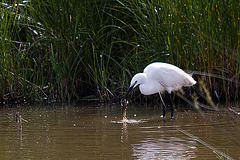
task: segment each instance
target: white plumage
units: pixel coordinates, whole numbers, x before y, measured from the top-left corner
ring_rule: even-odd
[[[179,68],[171,64],[160,62],[155,62],[150,64],[144,69],[143,73],[138,73],[132,78],[130,86],[123,99],[125,99],[128,93],[134,88],[139,85],[140,92],[144,95],[149,95],[157,93],[159,93],[160,97],[162,92],[167,91],[170,95],[170,101],[171,99],[171,92],[174,91],[179,90],[181,87],[186,86],[191,86],[197,83],[196,82],[189,74],[188,74]],[[166,107],[161,97],[161,99],[164,106],[163,111],[164,109],[163,116],[165,116]],[[172,112],[171,117],[173,117],[173,105],[171,100],[171,104]]]
[[[136,87],[137,85],[141,85],[139,87],[142,94],[147,95],[149,95],[154,94],[159,92],[161,93],[166,90],[169,94],[173,91],[178,90],[183,86],[191,86],[197,83],[196,82],[189,74],[188,74],[179,68],[173,65],[166,63],[158,62],[157,62],[149,64],[144,70],[143,73],[139,73],[137,74],[132,78],[130,86],[132,86],[137,80],[137,83],[133,86]]]

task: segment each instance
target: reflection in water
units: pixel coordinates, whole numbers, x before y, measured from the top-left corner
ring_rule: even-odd
[[[138,158],[139,159],[159,159],[163,160],[178,159],[178,160],[196,158],[195,152],[196,148],[195,143],[194,141],[186,140],[180,138],[174,137],[169,137],[167,138],[147,138],[143,140],[142,140],[140,144],[133,145],[133,156]]]
[[[112,123],[122,123],[123,125],[122,129],[121,142],[123,143],[127,143],[128,141],[128,135],[127,126],[128,122],[130,124],[137,124],[142,123],[147,121],[145,120],[136,120],[132,119],[128,120],[129,119],[124,119],[120,121],[112,121]]]
[[[167,119],[163,120],[159,115],[159,112],[153,109],[128,107],[128,117],[134,119],[123,120],[119,108],[103,106],[98,108],[97,106],[89,107],[70,106],[62,107],[37,107],[37,106],[26,108],[25,106],[20,109],[21,116],[26,120],[21,124],[16,122],[15,109],[4,108],[0,108],[0,141],[2,145],[0,145],[0,159],[189,159],[193,158],[200,159],[216,159],[216,155],[210,148],[191,137],[181,132],[183,130],[193,135],[207,143],[213,147],[235,159],[239,159],[240,155],[238,146],[230,140],[215,127],[207,122],[197,112],[176,112],[174,121]],[[226,119],[222,118],[226,112],[223,112],[217,116],[216,112],[205,112],[206,116],[211,117],[211,121],[220,128],[229,131],[236,137],[240,137],[239,132],[234,128],[239,128],[239,117],[234,117],[237,121],[230,121],[234,123],[226,123]]]
[[[166,126],[164,120],[163,123],[163,128],[160,126],[148,126],[140,127],[140,133],[136,133],[134,134],[139,134],[145,137],[147,133],[152,138],[148,138],[140,139],[140,143],[132,144],[132,152],[133,150],[132,156],[142,160],[147,159],[145,160],[152,159],[159,159],[163,160],[176,159],[180,160],[182,159],[186,160],[190,159],[195,158],[197,157],[195,153],[197,149],[196,147],[196,143],[195,141],[185,137],[183,138],[177,134],[176,133],[180,133],[180,131],[179,130],[171,129],[169,128],[175,128],[174,122],[172,120],[170,126]],[[146,120],[136,120],[130,119],[132,120],[126,120],[115,122],[116,123],[121,123],[121,121],[123,125],[122,129],[121,142],[124,143],[128,143],[128,141],[132,139],[132,136],[129,140],[128,133],[129,135],[127,125],[138,124],[140,124],[144,122],[148,123],[148,121]],[[172,136],[172,134],[175,134],[179,137]],[[166,130],[166,128],[170,129],[171,130]],[[135,128],[138,127],[134,126]]]
[[[123,122],[123,126],[122,130],[121,141],[123,143],[127,143],[128,141],[128,135],[127,126],[127,122]]]

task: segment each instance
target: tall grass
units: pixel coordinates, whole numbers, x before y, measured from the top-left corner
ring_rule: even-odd
[[[42,0],[29,2],[23,1],[5,1],[0,4],[1,14],[0,21],[0,40],[1,44],[0,57],[1,68],[0,73],[0,98],[2,102],[14,99],[20,100],[55,101],[68,101],[84,99],[110,99],[114,96],[121,96],[127,87],[132,76],[136,73],[142,71],[145,66],[154,61],[161,61],[174,64],[186,70],[194,71],[194,77],[203,79],[213,96],[218,96],[224,99],[239,99],[239,73],[240,69],[239,58],[239,13],[240,6],[234,1],[191,1],[187,0],[179,1],[114,0],[110,1],[97,0],[93,1],[50,1]]]

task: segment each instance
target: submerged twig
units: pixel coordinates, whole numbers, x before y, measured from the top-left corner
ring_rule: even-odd
[[[232,112],[238,115],[240,115],[240,112],[238,112],[233,109],[229,107],[228,109]]]
[[[28,122],[27,120],[23,119],[19,113],[20,112],[16,112],[16,122],[21,124],[23,122],[21,121]]]
[[[186,135],[190,137],[194,140],[200,143],[206,147],[210,149],[214,152],[215,152],[229,160],[235,160],[233,158],[222,152],[215,148],[209,144],[193,135],[186,131],[182,130],[179,131]]]

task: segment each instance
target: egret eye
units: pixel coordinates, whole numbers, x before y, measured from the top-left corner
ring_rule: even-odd
[[[135,81],[132,86],[133,87],[135,88],[135,86],[137,83],[137,81]]]

